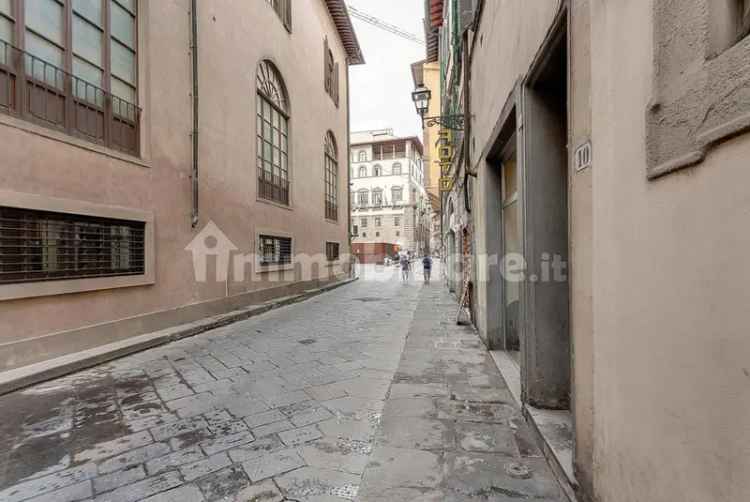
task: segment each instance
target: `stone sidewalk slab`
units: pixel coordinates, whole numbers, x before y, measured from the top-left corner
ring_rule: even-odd
[[[373,280],[361,281],[319,297],[142,352],[0,396],[4,419],[0,424],[0,500],[11,502],[48,501],[243,501],[407,501],[509,500],[531,496],[543,501],[561,501],[539,450],[535,447],[518,408],[507,397],[506,388],[474,332],[450,321],[454,311],[449,295],[441,287]]]

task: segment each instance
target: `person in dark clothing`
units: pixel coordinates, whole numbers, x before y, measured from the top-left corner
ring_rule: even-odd
[[[429,284],[430,282],[432,263],[432,259],[429,255],[425,255],[422,261],[424,277],[425,284]]]

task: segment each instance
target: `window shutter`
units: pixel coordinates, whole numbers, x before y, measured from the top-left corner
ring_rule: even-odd
[[[333,93],[334,101],[337,107],[339,106],[339,64],[337,61],[334,66],[333,85]]]
[[[330,79],[328,63],[328,57],[329,49],[327,37],[324,40],[323,60],[324,80],[324,88],[326,92],[330,94]]]

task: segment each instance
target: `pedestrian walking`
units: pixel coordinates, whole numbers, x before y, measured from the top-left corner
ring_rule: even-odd
[[[406,283],[409,279],[410,271],[410,261],[407,254],[402,254],[400,258],[401,274],[402,278],[402,282]]]
[[[428,254],[424,256],[422,261],[424,278],[424,283],[428,286],[430,283],[432,264],[432,259]]]

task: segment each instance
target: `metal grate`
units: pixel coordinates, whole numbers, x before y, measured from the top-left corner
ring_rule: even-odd
[[[0,284],[145,274],[145,224],[141,222],[126,221],[79,215],[4,207],[0,207]]]
[[[326,256],[328,261],[335,261],[339,259],[339,243],[335,242],[326,242]]]
[[[139,107],[46,61],[13,46],[4,40],[0,40],[0,112],[17,115],[46,127],[57,129],[81,138],[134,155],[139,155],[140,116],[141,112]]]
[[[261,266],[276,265],[291,264],[292,243],[292,239],[287,237],[282,237],[266,235],[259,235],[259,242],[260,262]]]

